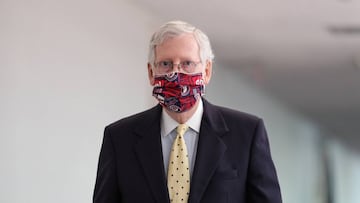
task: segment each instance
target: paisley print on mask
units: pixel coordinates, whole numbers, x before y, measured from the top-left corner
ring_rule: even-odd
[[[202,73],[192,74],[188,74],[176,72],[164,75],[155,76],[155,82],[153,91],[153,95],[159,102],[163,106],[172,111],[177,112],[183,112],[188,110],[192,108],[196,103],[199,98],[204,95],[205,88],[204,83],[202,76]]]

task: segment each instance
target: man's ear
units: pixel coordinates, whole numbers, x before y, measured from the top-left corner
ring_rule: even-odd
[[[210,60],[206,60],[206,62],[204,74],[204,81],[205,85],[209,84],[212,74],[212,62]]]
[[[148,76],[151,87],[152,86],[155,84],[154,75],[154,73],[152,67],[150,63],[147,64],[148,72]]]

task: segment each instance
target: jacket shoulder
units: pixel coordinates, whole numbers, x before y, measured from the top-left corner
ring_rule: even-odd
[[[209,112],[215,112],[221,115],[227,122],[231,121],[244,122],[256,123],[263,119],[255,115],[241,111],[235,109],[217,105],[212,104],[206,101],[205,100],[205,105]]]
[[[216,108],[221,112],[224,117],[237,118],[235,119],[246,120],[256,122],[260,120],[261,120],[261,118],[255,115],[245,112],[230,108],[219,106],[215,106],[215,108]]]
[[[203,120],[207,123],[220,131],[230,131],[242,134],[252,134],[256,129],[262,122],[262,119],[257,116],[237,110],[222,106],[214,105],[205,100],[204,101],[204,109]]]
[[[157,119],[160,119],[160,117],[162,109],[160,105],[159,105],[154,106],[154,107],[144,111],[125,117],[110,124],[105,127],[106,130],[112,130],[125,127],[135,127],[141,124],[152,122]]]

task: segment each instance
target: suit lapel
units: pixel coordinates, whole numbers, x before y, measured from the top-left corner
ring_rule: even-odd
[[[203,194],[223,155],[226,150],[226,146],[223,142],[220,137],[224,135],[228,130],[227,126],[223,119],[222,115],[216,109],[203,98],[204,104],[204,111],[200,131],[195,165],[193,175],[191,182],[190,192],[189,203],[196,203],[200,202]]]
[[[221,136],[225,135],[228,129],[224,120],[220,112],[203,98],[204,110],[201,125],[195,165],[191,182],[191,187],[190,192],[189,203],[199,203],[205,190],[223,155],[226,150],[226,146],[222,141]],[[169,198],[162,155],[162,150],[160,134],[160,127],[161,107],[159,105],[155,107],[143,118],[135,132],[139,138],[138,142],[135,146],[135,149],[138,160],[144,172],[146,179],[157,202],[169,202]]]
[[[155,117],[151,117],[144,119],[146,121],[137,128],[136,133],[139,137],[139,140],[135,147],[136,154],[144,172],[146,179],[157,202],[169,202],[168,193],[165,176],[163,160],[162,155],[162,151],[160,133],[160,126],[161,106],[158,106],[153,109],[154,112],[147,114],[150,115],[156,115]]]

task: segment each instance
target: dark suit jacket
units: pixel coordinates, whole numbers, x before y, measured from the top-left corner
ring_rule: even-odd
[[[257,117],[222,107],[215,106],[203,99],[204,111],[200,130],[196,160],[191,182],[189,203],[278,203],[282,201],[276,173],[270,153],[268,140],[263,121]],[[100,155],[96,182],[93,199],[93,203],[168,203],[169,199],[162,155],[162,148],[160,134],[160,120],[162,107],[158,105],[146,111],[118,121],[106,127]]]

